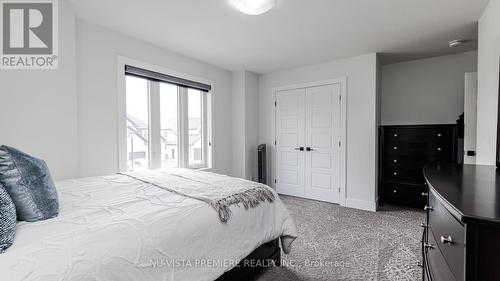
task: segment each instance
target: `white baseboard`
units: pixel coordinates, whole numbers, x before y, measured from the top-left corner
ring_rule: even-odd
[[[347,198],[346,201],[346,207],[364,210],[369,211],[376,212],[376,202],[355,199],[351,199]]]

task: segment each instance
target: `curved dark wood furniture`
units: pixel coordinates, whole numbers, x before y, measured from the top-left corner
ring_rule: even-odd
[[[423,225],[424,230],[422,242],[422,250],[424,268],[423,272],[424,280],[439,281],[443,280],[472,281],[487,281],[500,280],[500,174],[493,166],[441,164],[435,163],[427,165],[424,169],[425,180],[429,188],[427,209],[427,224]]]

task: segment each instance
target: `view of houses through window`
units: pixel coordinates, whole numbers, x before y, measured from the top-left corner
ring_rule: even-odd
[[[148,145],[149,141],[149,105],[148,82],[147,80],[129,76],[127,76],[126,83],[127,95],[126,106],[127,114],[127,136],[128,170],[136,170],[149,168],[149,149]]]
[[[127,75],[126,82],[127,140],[127,169],[131,171],[143,169],[168,168],[175,167],[200,168],[209,167],[209,148],[211,144],[209,140],[209,118],[208,105],[209,93],[198,90]]]
[[[170,167],[179,167],[179,151],[178,112],[178,87],[172,84],[160,83],[160,93],[161,135],[161,168]]]
[[[203,93],[197,90],[192,89],[188,89],[188,111],[189,133],[189,166],[196,167],[203,166],[203,147],[204,139],[203,141],[202,122],[202,113]]]

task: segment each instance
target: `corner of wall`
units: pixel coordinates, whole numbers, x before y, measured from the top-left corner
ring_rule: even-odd
[[[233,95],[232,110],[233,116],[232,120],[233,124],[233,145],[232,149],[233,153],[233,175],[237,177],[253,180],[257,178],[256,171],[256,165],[257,161],[256,157],[259,131],[258,122],[259,99],[258,94],[258,76],[251,72],[244,70],[239,70],[232,73],[232,83]]]
[[[372,212],[376,212],[377,210],[377,202],[375,201],[368,201],[355,199],[347,198],[345,207],[353,208],[355,209],[359,209]]]
[[[496,160],[496,150],[498,97],[499,91],[499,69],[500,47],[500,29],[497,28],[500,26],[500,0],[491,0],[482,15],[479,21],[478,60],[478,82],[477,105],[477,134],[476,138],[477,148],[476,164],[489,165],[495,165]]]

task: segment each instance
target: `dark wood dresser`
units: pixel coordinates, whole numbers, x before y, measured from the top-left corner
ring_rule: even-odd
[[[427,211],[427,222],[423,226],[422,250],[424,270],[423,269],[424,280],[441,281],[495,281],[500,280],[500,174],[494,166],[487,166],[444,164],[428,164],[424,169],[425,178],[429,188]]]
[[[455,143],[456,125],[453,124],[449,125],[428,125],[380,126],[379,171],[379,204],[388,203],[423,208],[427,200],[422,194],[427,192],[423,175],[422,170],[426,163],[434,161],[453,161],[455,157]]]

